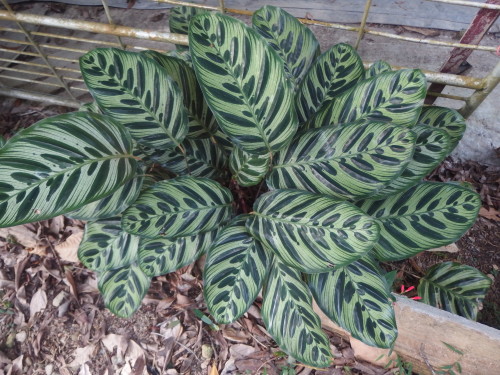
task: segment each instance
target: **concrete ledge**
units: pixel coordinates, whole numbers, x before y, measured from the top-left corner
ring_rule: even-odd
[[[431,367],[435,370],[442,366],[450,365],[456,362],[460,363],[463,374],[474,375],[495,374],[499,373],[500,347],[500,331],[482,324],[468,320],[464,318],[413,300],[398,296],[395,306],[396,317],[399,333],[394,349],[403,360],[413,363],[415,373],[432,375]],[[324,328],[337,333],[349,340],[348,333],[332,322],[315,306],[315,310],[320,316]],[[443,341],[462,351],[463,355],[458,354],[446,347]]]

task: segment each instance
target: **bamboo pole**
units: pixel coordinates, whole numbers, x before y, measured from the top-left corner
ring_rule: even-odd
[[[364,11],[357,38],[354,48],[357,50],[362,39],[365,31],[366,22],[369,14],[369,12],[371,5],[371,0],[366,0],[365,5]]]
[[[500,62],[498,62],[490,75],[485,78],[485,84],[483,88],[475,91],[468,99],[463,107],[459,111],[465,118],[469,117],[486,98],[496,87],[500,82]]]
[[[427,1],[436,2],[455,5],[461,5],[471,7],[475,7],[479,8],[496,10],[500,10],[500,5],[491,4],[487,4],[478,2],[459,0],[425,0]]]
[[[42,94],[38,94],[21,90],[0,87],[0,96],[4,96],[13,97],[21,99],[42,102],[46,103],[46,104],[63,106],[73,108],[78,108],[83,104],[76,100],[72,100],[62,99],[58,97],[51,95]]]

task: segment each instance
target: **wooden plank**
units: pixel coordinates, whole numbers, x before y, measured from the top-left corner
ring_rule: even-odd
[[[462,373],[469,375],[499,374],[498,362],[500,358],[500,331],[484,325],[410,299],[398,296],[395,305],[396,319],[399,333],[395,346],[395,350],[401,358],[414,364],[414,372],[426,375],[432,375],[431,365],[436,371],[440,367],[459,362],[462,367]],[[315,310],[320,316],[324,328],[349,339],[347,332],[329,320],[316,306]],[[463,355],[458,354],[446,347],[443,341],[462,351]]]
[[[369,23],[399,25],[460,31],[467,28],[476,13],[477,8],[439,3],[435,3],[423,0],[373,0],[368,20]],[[316,20],[339,23],[360,23],[364,8],[365,0],[317,0],[313,1],[307,0],[226,0],[224,5],[228,8],[255,10],[267,4],[271,4],[285,9],[296,17],[304,17],[309,16]],[[172,6],[165,3],[158,3],[151,0],[136,0],[134,9],[164,9]],[[65,3],[81,5],[101,5],[101,0],[57,0]],[[127,0],[108,0],[109,6],[127,8]],[[194,2],[217,6],[219,1],[213,0],[204,1],[199,0],[192,0]],[[500,24],[497,22],[493,31],[500,31]],[[10,3],[22,2],[27,0],[9,0]],[[31,0],[35,1],[48,1],[46,0]]]

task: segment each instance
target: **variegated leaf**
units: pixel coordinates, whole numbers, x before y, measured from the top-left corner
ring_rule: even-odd
[[[145,274],[152,277],[167,274],[192,263],[200,257],[208,248],[213,242],[218,232],[217,229],[205,233],[201,233],[193,236],[180,237],[173,239],[163,238],[153,239],[141,238],[139,246],[139,265]]]
[[[218,125],[204,98],[196,78],[194,70],[185,62],[177,58],[171,57],[158,52],[149,50],[144,52],[144,55],[154,60],[162,66],[170,77],[175,81],[183,93],[184,105],[188,112],[189,120],[187,137],[194,139],[204,138],[208,138],[216,132]]]
[[[357,199],[368,196],[385,186],[398,176],[411,159],[414,148],[415,136],[413,132],[405,128],[377,122],[363,120],[355,123],[339,127],[330,126],[311,130],[297,137],[291,145],[276,156],[273,168],[267,179],[268,186],[273,189],[300,189],[350,199]]]
[[[456,241],[469,229],[476,219],[481,203],[479,195],[467,188],[451,183],[422,182],[405,191],[380,200],[364,200],[356,203],[363,211],[375,218],[380,227],[380,239],[374,249],[376,257],[380,260],[387,261],[405,259],[427,249],[443,246]]]
[[[159,182],[141,193],[137,201],[123,213],[122,226],[127,232],[150,238],[162,237],[171,238],[194,235],[212,230],[229,220],[232,215],[232,195],[230,191],[214,181],[204,178],[181,177]]]
[[[76,112],[45,119],[17,134],[0,150],[0,227],[5,227],[42,220],[66,213],[103,198],[113,193],[135,176],[137,164],[132,155],[132,140],[129,133],[119,124],[108,118],[101,115],[83,112]]]
[[[182,94],[175,82],[156,62],[140,54],[112,48],[98,48],[89,52],[80,58],[80,66],[84,80],[90,92],[104,113],[127,127],[135,140],[140,144],[159,149],[171,149],[177,147],[187,134],[188,126],[187,112],[184,108]]]
[[[314,118],[309,127],[320,127],[329,125],[347,123],[362,119],[371,121],[388,122],[394,125],[399,125],[409,127],[413,126],[417,122],[426,93],[426,78],[420,70],[405,69],[392,72],[385,72],[370,79],[359,82],[356,86],[338,96],[321,110]]]
[[[127,266],[136,261],[138,252],[139,241],[140,237],[129,234],[123,231],[121,227],[121,217],[118,216],[110,218],[87,223],[82,241],[78,250],[78,256],[81,262],[88,268],[95,271],[102,272],[106,270],[115,269],[122,267]]]
[[[233,144],[231,140],[225,133],[220,130],[218,130],[214,135],[214,139],[219,146],[223,149],[227,157],[229,158],[229,156],[232,152],[233,148]]]
[[[252,186],[258,184],[266,175],[270,168],[270,159],[269,155],[261,155],[250,154],[237,147],[234,147],[229,159],[229,167],[233,175],[233,179],[241,186]]]
[[[144,179],[144,173],[141,167],[138,167],[136,173],[136,177],[132,179],[122,186],[115,192],[102,199],[95,201],[76,210],[65,214],[65,216],[75,219],[89,221],[103,219],[115,216],[121,213],[137,199],[142,187]]]
[[[170,10],[169,23],[170,32],[186,35],[188,34],[190,20],[197,14],[206,13],[207,11],[203,9],[195,7],[185,6],[178,6],[174,7]],[[176,45],[177,51],[187,51],[189,46],[180,45]]]
[[[344,267],[325,273],[308,275],[309,285],[315,300],[321,309],[331,320],[345,329],[355,338],[368,345],[383,348],[391,348],[397,336],[397,328],[389,288],[379,266],[372,258],[365,256]]]
[[[379,231],[375,221],[360,210],[351,203],[339,201],[330,197],[298,190],[274,190],[259,197],[254,204],[254,213],[247,223],[247,228],[251,235],[260,241],[277,255],[285,263],[306,273],[314,273],[330,271],[334,267],[340,267],[350,263],[367,253],[378,239]]]
[[[327,367],[331,365],[333,359],[330,350],[329,340],[321,328],[321,321],[312,308],[312,298],[307,286],[302,280],[299,271],[290,267],[274,258],[267,280],[264,287],[263,302],[261,313],[267,330],[278,344],[282,350],[297,360],[309,366],[320,367]]]
[[[418,295],[422,298],[422,302],[426,303],[430,305],[462,316],[472,320],[476,320],[479,309],[492,282],[490,278],[473,267],[453,262],[444,262],[431,267],[421,279],[418,288]]]
[[[277,151],[287,145],[295,133],[298,125],[295,111],[293,107],[293,90],[284,73],[283,62],[272,48],[252,29],[247,27],[240,21],[225,15],[206,13],[193,18],[189,33],[189,42],[195,71],[206,100],[215,115],[222,130],[242,149],[250,153],[263,154]]]
[[[196,177],[216,178],[222,176],[226,173],[226,169],[227,159],[223,149],[217,144],[213,143],[210,139],[205,138],[203,139],[185,139],[182,145],[184,153],[177,149],[164,152],[159,150],[150,151],[148,157],[158,163],[163,167],[178,175],[190,175]]]
[[[381,197],[388,196],[406,189],[416,184],[420,181],[439,165],[447,157],[450,144],[450,138],[444,130],[433,128],[422,124],[418,124],[411,129],[417,136],[415,143],[415,151],[410,161],[401,175],[394,180],[387,186],[369,199],[377,199]]]
[[[308,72],[300,86],[296,96],[296,105],[299,121],[299,123],[303,124],[310,120],[315,114],[321,110],[336,97],[355,85],[357,82],[363,78],[364,68],[362,61],[356,51],[348,44],[341,43],[333,46],[325,52],[317,59]]]
[[[145,275],[135,262],[130,265],[115,269],[106,270],[99,276],[98,285],[99,290],[103,297],[105,305],[115,314],[121,317],[130,317],[133,313],[139,309],[142,300],[149,289],[151,278]]]
[[[0,137],[0,148],[1,148],[5,145],[7,141],[1,136]]]
[[[204,274],[204,294],[208,309],[217,322],[227,324],[233,322],[246,312],[254,301],[261,289],[268,270],[272,255],[264,248],[262,244],[250,235],[246,230],[245,223],[250,215],[240,215],[232,220],[220,233],[208,251]]]
[[[254,28],[280,56],[284,63],[285,72],[292,82],[295,89],[300,84],[313,62],[320,55],[320,47],[316,38],[310,29],[305,26],[293,16],[282,9],[271,5],[267,5],[254,12],[252,19],[252,23]]]
[[[369,79],[381,74],[385,72],[389,72],[392,71],[392,67],[386,62],[381,60],[378,60],[371,64],[369,68],[365,71],[364,79]]]
[[[422,110],[418,119],[418,123],[441,129],[447,132],[451,139],[450,149],[449,152],[453,150],[461,139],[466,129],[466,123],[464,118],[456,110],[449,108],[434,106],[425,106]]]

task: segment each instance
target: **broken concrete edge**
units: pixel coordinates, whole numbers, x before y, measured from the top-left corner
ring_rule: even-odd
[[[396,295],[395,309],[396,319],[399,334],[395,344],[394,351],[404,362],[410,362],[413,366],[413,371],[420,374],[430,375],[444,366],[459,364],[464,374],[474,375],[491,374],[498,372],[498,362],[500,350],[500,331],[488,326],[466,319],[462,317],[407,298]],[[379,358],[383,354],[388,354],[390,350],[374,348],[362,343],[355,342],[355,355],[357,359],[374,363],[383,367],[389,361],[388,357]],[[346,331],[331,321],[315,303],[314,308],[320,317],[324,328],[337,334],[349,341],[356,341]],[[449,348],[447,344],[464,354],[460,354]],[[372,352],[370,357],[360,353],[361,352]],[[362,346],[367,350],[361,350]]]

